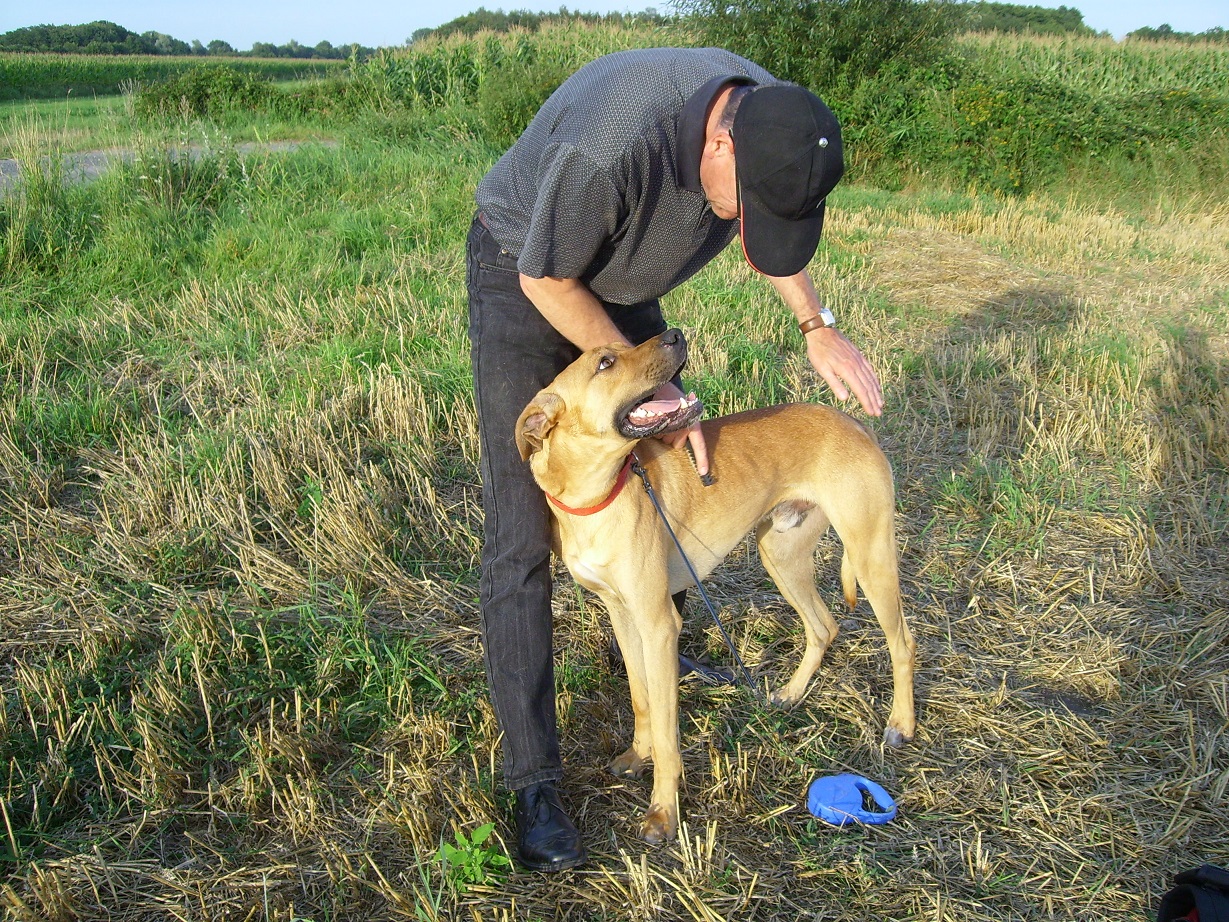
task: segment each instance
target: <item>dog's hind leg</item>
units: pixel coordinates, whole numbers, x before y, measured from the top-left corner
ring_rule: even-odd
[[[893,505],[890,493],[885,502],[870,506],[855,523],[833,522],[843,543],[846,557],[842,565],[842,576],[847,577],[846,567],[850,567],[873,610],[886,638],[893,669],[893,701],[884,735],[885,743],[898,747],[913,739],[916,728],[914,704],[914,680],[916,645],[904,617],[899,583],[898,560],[893,523]]]
[[[816,589],[813,551],[820,537],[828,527],[827,519],[818,507],[787,505],[777,509],[757,526],[757,538],[761,561],[786,601],[799,613],[805,632],[806,646],[800,662],[788,683],[772,693],[772,702],[789,707],[800,701],[839,629],[835,620]]]
[[[893,701],[884,735],[885,743],[898,748],[913,739],[916,728],[914,704],[914,675],[916,655],[916,645],[903,615],[894,541],[889,539],[869,553],[852,556],[854,571],[886,637],[893,669]],[[846,546],[846,554],[853,554],[853,550]]]

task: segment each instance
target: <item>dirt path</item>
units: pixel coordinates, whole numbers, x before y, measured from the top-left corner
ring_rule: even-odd
[[[64,155],[64,174],[67,181],[80,183],[93,181],[101,176],[117,161],[131,161],[136,155],[136,151],[125,149],[113,149],[76,152]],[[303,141],[247,142],[238,144],[234,147],[242,157],[255,152],[282,153],[313,145],[325,147],[336,147],[338,142],[330,139]],[[0,196],[4,195],[20,181],[20,163],[14,159],[0,159]],[[197,157],[205,153],[207,148],[193,146],[185,149],[190,156]]]

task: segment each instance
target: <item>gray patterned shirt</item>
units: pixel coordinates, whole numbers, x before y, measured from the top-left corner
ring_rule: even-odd
[[[717,218],[709,207],[698,178],[708,104],[725,82],[782,83],[754,63],[721,49],[663,49],[625,50],[605,56],[581,68],[557,89],[520,138],[478,184],[476,201],[495,240],[518,258],[518,270],[529,277],[579,278],[606,303],[632,304],[657,298],[685,281],[717,255],[737,234],[737,221]]]

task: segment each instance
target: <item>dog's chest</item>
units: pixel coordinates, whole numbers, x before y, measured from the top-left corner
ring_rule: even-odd
[[[574,579],[580,584],[586,588],[596,592],[610,591],[611,587],[608,577],[610,561],[608,555],[601,553],[567,553],[565,557],[565,561]]]

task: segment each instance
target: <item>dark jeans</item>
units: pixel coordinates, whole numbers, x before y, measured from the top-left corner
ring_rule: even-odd
[[[491,698],[503,737],[504,780],[510,790],[563,777],[557,736],[553,663],[549,516],[546,501],[515,445],[515,422],[534,396],[581,353],[546,321],[521,290],[515,257],[503,250],[477,218],[467,240],[467,282],[469,297],[469,333],[479,426],[484,527],[480,597],[485,664]],[[639,343],[666,330],[657,300],[629,306],[605,305],[613,321],[630,341]]]

